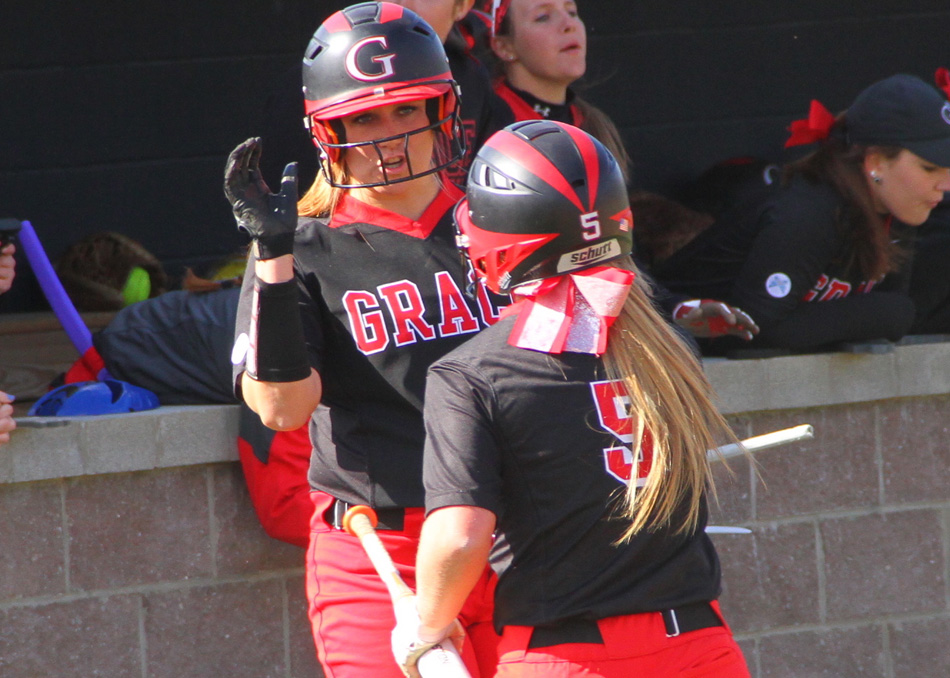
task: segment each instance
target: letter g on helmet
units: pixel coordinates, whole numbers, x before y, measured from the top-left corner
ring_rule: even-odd
[[[430,126],[410,134],[434,130],[442,132],[449,144],[448,161],[426,173],[444,168],[461,157],[463,140],[458,112],[458,87],[452,76],[442,43],[432,28],[414,12],[396,4],[385,2],[364,2],[336,12],[323,22],[313,35],[303,58],[302,77],[306,122],[314,142],[328,161],[335,162],[348,146],[341,118],[380,106],[424,100]],[[324,166],[325,177],[331,175]]]

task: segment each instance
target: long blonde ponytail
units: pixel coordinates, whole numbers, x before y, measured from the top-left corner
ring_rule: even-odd
[[[697,528],[704,492],[715,493],[706,451],[725,442],[736,442],[736,437],[714,404],[712,388],[693,353],[653,306],[647,282],[638,274],[619,316],[611,327],[607,350],[603,358],[608,377],[623,382],[630,399],[630,413],[634,422],[634,459],[638,459],[644,431],[649,431],[652,442],[652,465],[643,487],[637,489],[637,473],[631,473],[623,506],[623,516],[631,521],[621,540],[626,541],[642,530],[669,526],[676,532],[694,532]],[[619,267],[636,271],[633,261],[624,259]]]

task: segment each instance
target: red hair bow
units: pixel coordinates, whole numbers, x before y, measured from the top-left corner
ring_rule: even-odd
[[[516,347],[555,354],[565,351],[601,355],[606,351],[609,329],[621,311],[635,277],[633,272],[609,266],[596,266],[576,273],[557,276],[514,288],[512,295],[515,302],[504,309],[501,318],[516,314],[517,318],[507,342]]]
[[[936,70],[935,77],[936,86],[943,91],[950,100],[950,71],[945,67],[941,67]]]
[[[492,18],[492,34],[493,36],[498,34],[505,17],[510,7],[511,0],[491,0],[491,2],[486,4],[486,9],[490,4],[490,11],[488,12]]]
[[[800,120],[793,121],[788,128],[792,134],[785,144],[785,148],[807,144],[826,139],[835,120],[834,116],[818,100],[812,100],[810,107],[808,118]]]

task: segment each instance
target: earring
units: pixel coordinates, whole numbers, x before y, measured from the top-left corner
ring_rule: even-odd
[[[879,175],[876,170],[872,170],[868,173],[870,177],[875,184],[879,185],[883,183],[883,179]]]

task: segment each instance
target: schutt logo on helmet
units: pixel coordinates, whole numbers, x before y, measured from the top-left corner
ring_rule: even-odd
[[[477,273],[494,292],[506,293],[515,287],[560,274],[577,272],[630,254],[632,247],[632,217],[627,190],[617,161],[598,140],[576,127],[547,120],[517,122],[492,136],[480,149],[471,167],[466,197],[455,211],[456,223],[463,236],[459,241]]]

